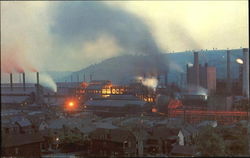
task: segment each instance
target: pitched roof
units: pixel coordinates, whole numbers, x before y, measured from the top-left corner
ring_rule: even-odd
[[[175,155],[179,154],[177,155],[190,156],[188,155],[192,156],[195,155],[195,148],[192,146],[186,146],[174,145],[172,151],[171,150],[171,155]]]
[[[3,136],[2,137],[2,147],[9,147],[20,146],[22,145],[35,143],[42,142],[44,140],[41,134],[39,133],[27,134],[28,133],[24,134],[7,134]]]
[[[170,128],[163,126],[156,126],[153,128],[151,128],[151,133],[149,130],[149,134],[150,132],[154,138],[162,139],[166,139],[174,137],[177,137],[180,130],[181,129],[175,128]]]
[[[30,97],[28,96],[5,96],[1,95],[1,103],[4,104],[19,104],[23,102]]]
[[[100,136],[103,136],[107,134],[111,135],[109,136],[111,137],[107,138],[104,139],[108,139],[115,142],[122,142],[127,141],[132,138],[132,139],[134,138],[135,140],[135,137],[132,132],[128,131],[130,130],[120,129],[122,128],[110,129],[98,128],[90,134],[90,137],[93,139],[99,139]]]
[[[30,121],[26,118],[21,116],[16,116],[11,118],[10,118],[13,123],[16,123],[20,125],[21,127],[30,126],[32,125]]]

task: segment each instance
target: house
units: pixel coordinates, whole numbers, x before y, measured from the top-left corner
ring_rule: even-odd
[[[91,147],[90,151],[91,155],[96,156],[135,156],[136,152],[136,139],[134,135],[129,130],[121,129],[122,128],[111,129],[97,128],[95,131],[91,132],[90,137],[91,143]]]
[[[160,154],[167,154],[171,151],[172,147],[172,144],[181,144],[184,140],[184,139],[183,135],[180,129],[176,128],[169,128],[165,126],[154,126],[154,127],[147,130],[149,134],[149,137],[145,140],[144,149],[145,154],[155,155]]]
[[[170,153],[170,156],[197,156],[197,153],[194,146],[188,146],[174,145],[173,148]]]
[[[34,133],[35,131],[35,127],[36,126],[32,125],[31,121],[26,118],[22,116],[14,116],[16,117],[11,117],[10,119],[11,123],[18,125],[20,133]]]
[[[41,121],[38,127],[39,132],[40,131],[48,129],[49,126],[47,122],[45,121]]]
[[[16,124],[15,124],[8,122],[2,122],[1,125],[1,133],[4,134],[2,133],[7,134],[13,134],[20,133],[20,131],[18,130],[20,130],[18,125]]]
[[[200,129],[207,126],[210,126],[214,128],[217,127],[218,124],[217,121],[213,121],[208,120],[204,121],[203,121],[197,125],[197,128]]]
[[[185,124],[182,128],[181,130],[184,136],[184,144],[182,145],[191,145],[195,144],[196,139],[198,136],[199,130],[195,127],[190,124]]]
[[[3,134],[2,137],[2,143],[1,152],[2,150],[1,156],[6,156],[25,157],[32,157],[32,158],[41,156],[41,144],[43,141],[44,140],[42,136],[38,133],[27,133],[19,134],[21,133],[17,134]]]

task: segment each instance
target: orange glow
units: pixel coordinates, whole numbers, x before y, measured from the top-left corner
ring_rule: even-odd
[[[71,101],[71,103],[70,101],[68,105],[71,107],[73,107],[74,106],[74,102]]]
[[[152,112],[155,112],[153,113],[157,112],[157,109],[156,108],[152,108]]]
[[[65,103],[65,107],[64,105],[65,110],[69,111],[76,110],[78,109],[78,105],[79,101],[78,103],[78,98],[70,98],[72,99],[68,99]]]

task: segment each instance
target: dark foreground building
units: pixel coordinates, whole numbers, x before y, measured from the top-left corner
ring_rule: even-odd
[[[33,157],[31,158],[41,157],[41,143],[43,142],[43,138],[39,133],[35,133],[31,134],[26,133],[24,134],[6,134],[2,135],[1,157],[2,156],[6,156],[25,157]]]

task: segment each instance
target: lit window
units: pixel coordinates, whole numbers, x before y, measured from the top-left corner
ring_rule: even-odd
[[[107,91],[107,94],[111,94],[111,90],[109,89],[105,90]]]

